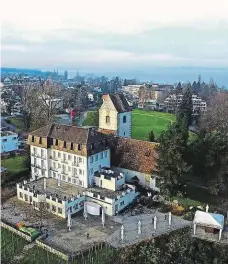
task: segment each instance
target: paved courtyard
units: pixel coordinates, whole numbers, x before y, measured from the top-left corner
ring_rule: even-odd
[[[47,212],[45,212],[42,220],[44,227],[48,229],[49,236],[43,241],[49,245],[63,250],[68,253],[73,254],[77,254],[90,248],[98,243],[105,242],[116,248],[134,244],[149,238],[158,236],[183,227],[191,225],[191,222],[172,216],[172,223],[170,228],[168,222],[168,216],[165,220],[165,215],[154,210],[153,213],[146,213],[134,216],[122,215],[111,217],[106,216],[106,220],[105,227],[102,227],[101,216],[95,216],[89,215],[87,220],[80,214],[72,217],[72,226],[71,231],[68,231],[67,224],[67,219],[61,219]],[[40,226],[40,212],[33,209],[30,205],[20,201],[15,196],[5,203],[5,209],[2,210],[2,219],[15,225],[17,222],[24,221],[26,226]],[[151,219],[156,215],[157,217],[157,229],[155,230]],[[124,225],[124,241],[121,240],[121,226]],[[138,234],[138,221],[141,220],[141,234]],[[87,238],[87,233],[90,236]]]
[[[150,238],[159,236],[170,232],[175,230],[189,226],[192,224],[190,221],[186,221],[179,217],[172,216],[171,226],[169,228],[168,216],[165,220],[165,214],[157,212],[151,214],[144,214],[135,216],[125,217],[114,217],[115,221],[117,221],[124,226],[124,231],[123,242],[121,236],[121,229],[120,229],[113,233],[113,235],[108,238],[107,241],[110,245],[116,248],[123,247],[130,245],[136,244],[142,241]],[[156,214],[157,220],[156,230],[155,231],[154,226],[152,223],[152,219]],[[140,219],[141,225],[141,234],[138,234],[138,223]]]

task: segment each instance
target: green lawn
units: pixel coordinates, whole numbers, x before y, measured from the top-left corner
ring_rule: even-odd
[[[99,124],[99,115],[98,111],[88,111],[87,114],[87,118],[84,120],[83,125],[84,126],[98,126]]]
[[[7,168],[6,176],[5,177],[1,179],[2,184],[5,184],[12,181],[17,180],[18,180],[23,177],[27,177],[30,169],[26,168],[25,159],[26,161],[26,156],[14,156],[16,157],[11,157],[6,159],[2,159],[1,164],[1,166]]]
[[[9,117],[8,119],[12,125],[16,126],[16,128],[20,130],[24,130],[25,129],[23,119],[22,117]]]
[[[15,255],[20,254],[20,253],[25,245],[27,244],[27,241],[23,238],[4,228],[1,228],[1,259],[2,263],[9,263],[10,261]]]
[[[175,116],[171,114],[167,113],[152,111],[148,111],[136,109],[132,113],[132,138],[144,140],[148,140],[148,133],[152,130],[154,131],[156,138],[160,135],[162,131],[167,129],[168,125],[174,121],[175,121]]]
[[[26,156],[14,156],[16,157],[12,157],[5,159],[2,160],[1,166],[5,167],[9,170],[6,171],[9,173],[16,173],[26,170],[24,163],[26,159]]]
[[[175,121],[175,116],[171,114],[153,111],[146,111],[137,109],[132,111],[132,138],[144,140],[148,140],[148,134],[152,129],[154,132],[156,137],[159,136],[162,131],[167,129],[168,125],[172,122]],[[83,122],[83,126],[98,126],[98,112],[96,111],[89,111],[87,114],[87,119]]]

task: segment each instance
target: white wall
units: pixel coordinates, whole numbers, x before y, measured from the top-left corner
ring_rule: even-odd
[[[123,113],[119,113],[118,116],[118,135],[122,137],[129,138],[131,138],[131,129],[132,117],[132,113],[130,112],[125,112]],[[126,123],[123,123],[123,117],[126,116]]]
[[[108,150],[92,155],[88,157],[88,177],[89,181],[88,183],[90,186],[93,182],[93,176],[95,171],[99,171],[101,167],[110,167],[110,151],[108,148]],[[101,153],[103,153],[103,158],[101,158]],[[98,156],[98,158],[96,161],[96,156]],[[91,157],[93,161],[92,163],[91,161]],[[106,156],[105,152],[106,154],[107,152],[107,158]]]
[[[136,176],[139,178],[139,184],[144,185],[149,185],[150,181],[150,176],[151,178],[150,174],[147,174],[131,170],[125,169],[126,168],[114,167],[113,165],[113,167],[116,171],[124,173],[126,182],[130,182],[133,177]],[[147,178],[147,182],[146,180]]]
[[[48,154],[48,149],[35,146],[30,146],[31,161],[31,171],[32,177],[34,180],[36,175],[39,177],[37,178],[44,177],[49,177],[49,164],[48,159],[49,161]],[[35,165],[35,167],[32,166],[33,165]],[[43,153],[43,155],[40,154]],[[36,156],[33,155],[35,154]]]

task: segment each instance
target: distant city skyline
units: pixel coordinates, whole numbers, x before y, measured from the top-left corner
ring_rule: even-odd
[[[10,0],[2,2],[2,53],[2,67],[24,67],[46,69],[62,69],[77,68],[81,71],[114,72],[144,71],[153,67],[180,66],[207,67],[228,67],[228,2],[224,0],[211,1],[201,0],[184,1],[178,0],[168,1],[162,0],[158,1],[148,0],[134,1],[126,0],[104,1],[106,0],[88,1],[69,0],[60,5],[54,0],[46,1],[42,0],[31,6],[31,1],[25,0],[17,1]]]

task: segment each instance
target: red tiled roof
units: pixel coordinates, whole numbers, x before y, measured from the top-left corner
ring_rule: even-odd
[[[131,170],[149,174],[153,172],[153,171],[157,171],[157,159],[158,155],[157,150],[158,144],[153,142],[144,141],[138,140],[119,137],[115,137],[111,157],[111,163],[113,166],[120,167]]]

